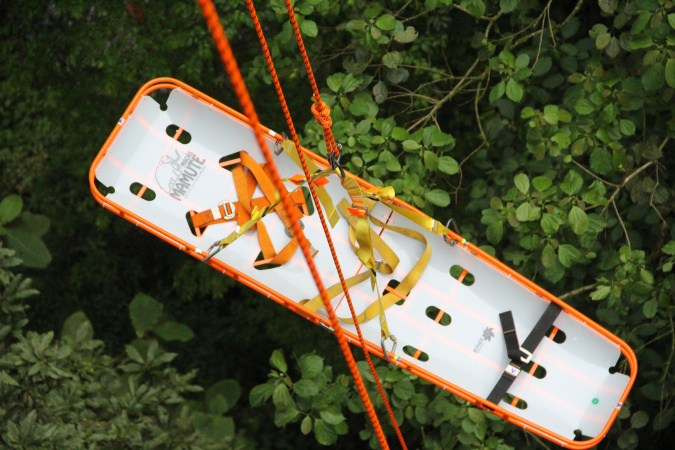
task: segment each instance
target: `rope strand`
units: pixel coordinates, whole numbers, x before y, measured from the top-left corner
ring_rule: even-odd
[[[286,213],[290,215],[293,207],[289,198],[284,193],[283,185],[271,154],[264,140],[263,134],[259,120],[251,99],[220,21],[219,17],[211,0],[197,0],[201,9],[217,49],[244,113],[252,125],[256,140],[268,165],[272,168],[271,177],[277,191],[281,193],[281,199]],[[339,321],[333,309],[318,272],[309,248],[309,244],[300,226],[298,221],[292,221],[292,227],[293,235],[298,238],[299,244],[321,296],[335,334],[364,405],[383,449],[389,448],[381,428],[380,424],[361,377]]]
[[[407,450],[406,444],[372,361],[355,312],[349,292],[322,209],[319,205],[318,198],[313,183],[308,183],[309,188],[317,210],[334,262],[354,323],[362,350],[371,372],[375,380],[379,392],[403,449]],[[247,4],[264,54],[266,59],[279,100],[290,131],[291,137],[296,147],[305,176],[310,180],[310,176],[297,134],[271,55],[252,0],[247,0]],[[327,105],[319,99],[311,108],[318,122],[329,128],[333,125],[330,116],[330,110],[326,111]],[[301,50],[307,66],[309,62],[303,44]],[[315,89],[316,84],[312,73],[310,79]]]

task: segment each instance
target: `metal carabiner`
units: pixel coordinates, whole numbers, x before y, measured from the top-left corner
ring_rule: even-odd
[[[453,225],[453,227],[457,235],[461,235],[460,234],[457,222],[454,218],[450,218],[446,224],[446,228],[450,229],[450,225]],[[452,246],[457,245],[455,244],[459,241],[458,240],[449,238],[446,234],[444,237],[445,242]]]
[[[206,262],[214,256],[222,249],[219,244],[222,241],[218,240],[213,243],[206,252],[208,256],[202,259],[202,262]]]
[[[391,358],[390,358],[386,349],[385,346],[386,337],[382,333],[381,340],[381,347],[386,360],[391,362]],[[393,342],[393,346],[391,352],[393,354],[395,354],[397,343],[396,337],[392,334],[391,333],[389,337]]]

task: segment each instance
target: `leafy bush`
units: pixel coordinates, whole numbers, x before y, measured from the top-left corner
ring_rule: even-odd
[[[65,322],[58,338],[53,331],[42,333],[26,330],[26,299],[38,292],[29,287],[31,281],[6,269],[20,265],[15,251],[0,247],[0,412],[4,426],[0,432],[3,444],[9,448],[166,448],[227,448],[248,446],[247,441],[236,437],[233,418],[224,415],[237,403],[241,390],[235,380],[223,380],[206,390],[204,400],[196,400],[194,394],[204,390],[194,382],[196,370],[183,374],[168,364],[178,355],[163,350],[156,338],[139,339],[126,346],[126,356],[111,357],[103,352],[103,342],[95,339],[92,325],[82,312],[73,313]],[[191,338],[191,331],[183,325],[172,322],[157,324],[159,317],[152,314],[163,309],[161,303],[140,294],[131,304],[131,316],[140,338],[150,331],[169,340]],[[145,319],[147,312],[153,320]]]

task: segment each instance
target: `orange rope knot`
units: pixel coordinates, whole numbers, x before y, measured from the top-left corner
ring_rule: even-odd
[[[318,123],[325,129],[330,129],[332,125],[332,120],[330,114],[330,108],[324,101],[318,100],[311,106],[311,110],[315,117]]]

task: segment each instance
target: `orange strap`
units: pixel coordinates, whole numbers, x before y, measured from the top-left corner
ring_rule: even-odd
[[[259,147],[269,165],[274,166],[273,157],[264,140],[262,129],[256,112],[250,97],[217,13],[211,0],[198,0],[201,9],[226,70],[242,108],[252,127]],[[321,296],[335,334],[366,410],[381,445],[385,449],[389,448],[374,408],[371,402],[342,328],[330,302],[310,251],[310,245],[303,232],[298,221],[292,221],[292,233],[298,240],[299,244]],[[274,185],[280,193],[281,200],[285,211],[291,216],[293,207],[290,198],[284,194],[282,181],[277,171],[272,169],[271,178]],[[296,143],[307,179],[312,178],[307,170],[303,155],[300,151],[300,144]],[[319,205],[318,199],[312,183],[308,183],[316,206]],[[321,222],[328,238],[328,229],[323,215],[320,213]],[[335,260],[336,255],[331,241],[328,241]],[[256,17],[254,21],[258,24],[256,28],[260,28]],[[297,141],[297,135],[294,135],[294,141]],[[317,206],[317,211],[321,212],[321,208]],[[249,2],[250,9],[253,4]],[[266,56],[270,54],[267,50]]]

